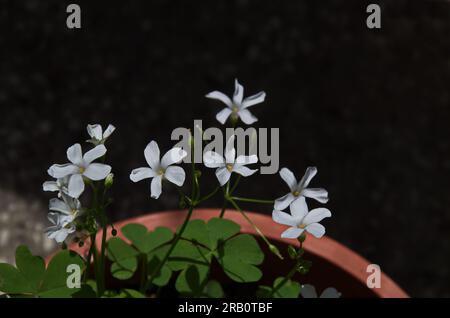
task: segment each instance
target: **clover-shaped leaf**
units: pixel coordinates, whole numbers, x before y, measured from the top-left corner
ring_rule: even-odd
[[[266,286],[259,286],[257,293],[257,296],[261,298],[266,298],[270,297],[275,298],[298,298],[300,294],[301,289],[301,285],[297,282],[290,279],[285,280],[285,277],[278,277],[274,282],[272,287]],[[284,284],[278,287],[280,283]]]
[[[45,264],[41,257],[33,256],[26,246],[19,246],[16,250],[16,260],[17,268],[9,264],[0,264],[0,291],[9,294],[27,296],[50,297],[69,297],[80,290],[79,288],[69,288],[67,282],[68,277],[71,273],[67,271],[70,265],[75,265],[80,269],[79,274],[81,275],[84,269],[84,262],[80,256],[72,251],[64,250],[55,255],[50,262],[46,269]]]

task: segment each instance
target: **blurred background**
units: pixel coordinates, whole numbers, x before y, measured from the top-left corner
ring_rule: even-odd
[[[319,172],[311,185],[329,190],[333,218],[325,222],[328,235],[348,246],[379,266],[413,296],[450,296],[450,155],[449,137],[450,129],[450,5],[448,1],[376,1],[382,8],[382,29],[366,28],[366,7],[369,2],[344,0],[263,1],[259,0],[133,1],[117,3],[101,1],[78,1],[82,11],[82,30],[66,28],[66,7],[70,1],[1,0],[0,8],[0,261],[14,262],[14,249],[20,244],[29,244],[34,252],[46,256],[55,246],[44,237],[48,201],[52,194],[42,192],[42,183],[48,179],[46,171],[51,164],[66,162],[66,147],[87,139],[87,123],[113,124],[118,128],[108,143],[108,160],[115,172],[114,203],[110,211],[111,219],[117,220],[150,212],[177,208],[177,191],[168,186],[159,200],[150,199],[149,182],[133,184],[129,181],[130,170],[145,165],[143,150],[151,139],[157,140],[164,152],[171,146],[170,134],[175,127],[192,127],[194,119],[203,119],[204,127],[218,126],[214,116],[224,106],[219,102],[204,98],[205,94],[216,89],[232,95],[235,77],[244,85],[246,97],[264,89],[267,93],[266,103],[252,107],[253,114],[259,118],[256,127],[280,127],[280,167],[287,166],[300,177],[308,165],[317,165]],[[242,183],[239,193],[243,196],[277,198],[288,190],[278,175],[258,176]],[[269,207],[252,205],[245,208],[264,213],[272,212]],[[215,187],[217,181],[210,176],[204,179],[205,186]],[[206,205],[217,208],[222,202],[218,196]]]

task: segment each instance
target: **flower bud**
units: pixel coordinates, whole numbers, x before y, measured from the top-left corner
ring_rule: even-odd
[[[104,184],[106,189],[109,189],[113,184],[114,175],[113,173],[109,173],[105,179]]]
[[[111,233],[113,237],[114,236],[117,236],[117,230],[116,229],[112,229]]]

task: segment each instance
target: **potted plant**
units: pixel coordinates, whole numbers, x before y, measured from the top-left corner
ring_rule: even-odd
[[[341,296],[378,297],[404,297],[408,296],[391,280],[380,272],[381,289],[369,289],[366,284],[368,262],[340,244],[324,236],[326,228],[320,223],[333,214],[324,207],[309,210],[306,200],[315,200],[324,205],[329,200],[326,189],[308,187],[317,172],[316,167],[308,167],[300,180],[286,167],[278,172],[288,186],[288,193],[275,200],[239,197],[239,184],[242,177],[249,177],[257,172],[258,155],[247,149],[240,149],[241,142],[248,134],[242,129],[234,129],[240,120],[249,126],[258,120],[247,108],[265,101],[264,91],[243,99],[243,88],[236,79],[234,96],[230,98],[218,91],[211,92],[205,97],[219,100],[227,106],[215,116],[222,125],[230,121],[232,129],[225,139],[216,128],[214,142],[206,144],[212,133],[197,126],[192,130],[177,131],[185,138],[162,156],[157,143],[151,140],[143,152],[148,166],[134,169],[129,176],[134,183],[150,178],[150,194],[153,199],[159,199],[165,182],[176,184],[179,194],[179,211],[160,212],[113,224],[108,221],[107,209],[111,201],[109,190],[113,185],[112,167],[106,163],[106,141],[116,129],[110,124],[104,132],[100,125],[88,125],[89,141],[94,146],[83,155],[81,145],[75,144],[66,150],[69,163],[52,165],[47,171],[54,180],[45,182],[42,189],[57,193],[57,197],[50,199],[49,219],[52,224],[46,231],[47,236],[62,244],[63,250],[45,260],[31,254],[27,247],[20,245],[16,252],[16,266],[0,263],[0,290],[8,297],[198,297],[231,297],[238,296],[304,298],[319,297],[336,298]],[[245,211],[240,206],[241,202],[273,205],[272,217]],[[202,175],[213,169],[219,185],[208,191],[201,187]],[[223,209],[202,209],[201,205],[217,194],[223,197]],[[186,193],[182,188],[186,180],[186,173],[180,162],[189,163],[190,192]],[[251,143],[256,130],[250,130]]]

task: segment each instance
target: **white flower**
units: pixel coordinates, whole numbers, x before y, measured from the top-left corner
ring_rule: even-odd
[[[325,189],[321,188],[307,188],[309,184],[312,179],[317,173],[317,167],[308,167],[302,179],[298,183],[294,175],[290,170],[286,168],[282,168],[279,173],[282,179],[286,182],[290,189],[290,193],[286,194],[286,195],[275,200],[274,209],[277,210],[283,210],[296,200],[305,197],[312,198],[322,203],[326,203],[328,200],[328,193]]]
[[[318,222],[327,217],[331,217],[331,212],[325,208],[320,208],[314,209],[308,212],[308,209],[305,198],[295,200],[290,206],[291,214],[286,213],[275,209],[272,214],[273,219],[276,223],[291,226],[281,234],[281,238],[287,238],[294,239],[299,237],[305,230],[317,238],[321,238],[325,233],[325,227]]]
[[[112,133],[114,132],[115,128],[113,125],[108,125],[107,129],[103,132],[102,126],[98,124],[94,124],[94,125],[89,124],[87,127],[87,131],[91,139],[87,140],[87,142],[89,142],[95,145],[103,144]]]
[[[73,219],[77,218],[78,216],[82,214],[82,209],[80,201],[78,199],[69,197],[69,196],[62,194],[62,200],[60,199],[54,198],[50,200],[49,205],[49,210],[52,212],[57,213],[71,217]]]
[[[205,97],[222,101],[227,107],[225,108],[216,115],[216,119],[222,124],[224,124],[230,115],[235,119],[240,118],[244,123],[249,125],[252,124],[258,120],[247,108],[254,105],[261,103],[264,101],[266,95],[264,91],[258,93],[247,98],[243,99],[243,86],[239,84],[237,79],[235,79],[235,89],[234,94],[232,99],[231,99],[223,93],[218,91],[214,91],[207,94]]]
[[[111,169],[109,165],[98,163],[93,163],[93,161],[105,155],[106,149],[104,145],[99,145],[89,151],[83,155],[80,144],[76,144],[68,148],[67,153],[67,157],[71,163],[63,164],[62,165],[56,164],[52,165],[48,170],[49,175],[55,178],[60,178],[69,177],[68,188],[68,193],[71,197],[78,198],[83,193],[85,186],[83,178],[84,177],[94,181],[102,180],[110,173]]]
[[[216,168],[216,175],[219,182],[221,186],[227,183],[231,176],[233,172],[237,173],[245,177],[249,176],[255,173],[257,169],[252,170],[244,166],[247,164],[252,164],[257,163],[258,159],[256,155],[247,156],[241,155],[236,158],[236,152],[234,146],[234,141],[235,137],[233,134],[229,139],[226,145],[225,152],[225,157],[217,153],[212,151],[208,151],[204,153],[203,157],[203,161],[206,167],[211,168]]]
[[[68,195],[68,185],[69,177],[65,177],[56,179],[55,181],[47,181],[43,183],[43,191],[56,192],[58,192],[58,197],[61,197],[62,193]]]
[[[162,180],[165,179],[178,186],[183,186],[185,179],[185,171],[180,166],[170,166],[181,161],[182,159],[186,157],[187,152],[180,148],[176,147],[170,150],[160,159],[160,151],[156,141],[151,141],[144,150],[144,156],[150,168],[146,167],[138,168],[133,170],[130,175],[130,178],[134,183],[148,178],[153,178],[151,185],[151,197],[157,199],[160,195],[162,191]]]
[[[73,223],[73,219],[71,216],[58,213],[48,213],[48,219],[53,225],[49,227],[45,230],[46,235],[51,239],[55,239],[57,243],[61,243],[65,241],[68,236],[76,231],[76,227]]]
[[[303,285],[302,284],[301,293],[302,297],[305,298],[318,298],[318,296],[315,287],[311,285],[307,284]],[[341,293],[336,290],[335,288],[331,287],[324,289],[319,298],[339,298],[341,297]]]

